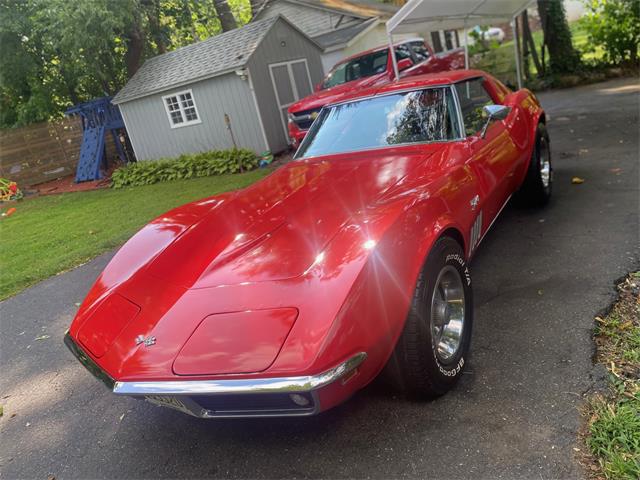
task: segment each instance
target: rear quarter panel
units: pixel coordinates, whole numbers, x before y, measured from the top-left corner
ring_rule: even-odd
[[[503,104],[511,107],[514,111],[509,117],[509,121],[507,127],[514,142],[521,153],[521,157],[519,163],[520,167],[516,175],[517,181],[516,185],[519,186],[525,177],[535,145],[537,127],[540,122],[545,122],[545,118],[544,111],[535,95],[529,89],[522,89],[504,96]]]

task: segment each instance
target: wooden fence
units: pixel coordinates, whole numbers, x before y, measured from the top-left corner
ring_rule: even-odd
[[[0,130],[0,176],[17,182],[22,186],[30,186],[75,173],[75,169],[79,156],[82,139],[82,128],[79,118],[66,118],[60,121],[39,123],[20,128],[5,130]]]
[[[74,175],[79,157],[83,134],[80,117],[71,117],[55,121],[40,123],[14,129],[0,130],[0,176],[15,181],[21,186],[30,186],[70,175]],[[114,158],[116,153],[111,134],[106,134],[104,143],[107,147],[107,158]]]

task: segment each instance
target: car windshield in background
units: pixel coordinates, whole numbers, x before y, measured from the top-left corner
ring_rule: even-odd
[[[338,65],[329,73],[323,84],[323,88],[327,88],[362,78],[385,72],[387,68],[387,64],[388,50],[381,50],[351,60]]]
[[[422,90],[390,94],[337,105],[325,108],[317,118],[296,154],[296,158],[319,156],[402,144],[444,141],[460,137],[453,98],[449,88],[438,87]]]

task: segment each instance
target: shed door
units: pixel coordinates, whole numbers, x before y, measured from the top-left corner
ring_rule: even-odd
[[[283,129],[285,135],[285,139],[289,140],[287,125],[287,111],[288,107],[300,99],[305,97],[311,94],[313,90],[309,71],[306,59],[300,59],[298,60],[269,64],[269,68],[273,87],[278,105]]]

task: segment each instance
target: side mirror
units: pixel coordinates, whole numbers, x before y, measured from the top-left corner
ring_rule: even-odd
[[[398,71],[402,71],[407,69],[413,66],[413,61],[409,58],[404,58],[397,62]]]
[[[322,90],[323,86],[323,81],[321,81],[315,85],[314,90],[314,91],[318,92],[318,91]]]
[[[481,138],[485,138],[487,130],[491,122],[495,120],[503,120],[507,117],[511,110],[511,107],[502,105],[487,105],[483,107],[483,112],[486,116],[486,120],[481,133]]]

